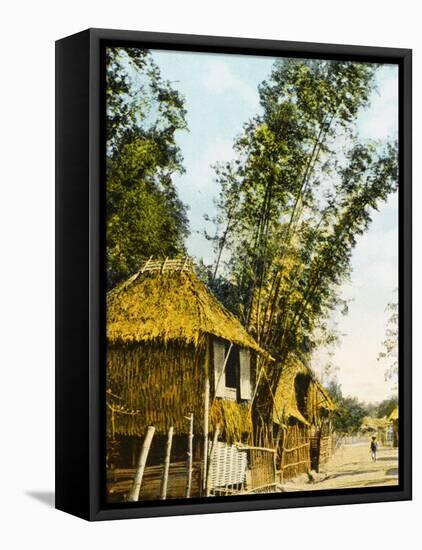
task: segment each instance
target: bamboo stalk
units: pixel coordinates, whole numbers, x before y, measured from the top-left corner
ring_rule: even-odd
[[[215,460],[215,456],[217,444],[219,433],[219,426],[217,425],[215,429],[210,456],[210,463],[208,468],[206,484],[206,496],[210,496],[211,492],[211,474],[212,466]]]
[[[204,408],[203,431],[203,462],[202,483],[202,487],[204,491],[206,489],[206,485],[208,462],[208,443],[209,421],[209,400],[210,386],[208,376],[205,381],[204,400]]]
[[[138,501],[144,472],[147,459],[153,437],[154,436],[155,428],[154,426],[149,426],[147,432],[146,436],[143,443],[135,476],[133,482],[131,490],[128,497],[128,501]]]
[[[166,454],[165,458],[163,474],[161,488],[161,494],[160,499],[165,500],[167,495],[168,477],[169,473],[170,461],[172,443],[173,435],[173,427],[169,427],[168,436],[166,450]]]
[[[189,422],[188,448],[188,471],[186,491],[186,498],[190,498],[191,489],[192,483],[192,478],[193,456],[193,413],[191,413],[188,418]]]

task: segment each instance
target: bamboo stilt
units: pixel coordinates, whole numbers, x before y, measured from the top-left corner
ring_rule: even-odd
[[[169,473],[170,461],[172,443],[173,435],[173,427],[169,427],[168,436],[166,450],[166,454],[165,458],[163,474],[161,486],[161,492],[160,499],[165,500],[167,495],[168,477]]]
[[[147,459],[151,444],[155,431],[155,426],[149,426],[142,447],[136,472],[132,486],[128,497],[128,501],[138,501],[144,472]]]
[[[186,498],[190,498],[190,495],[192,483],[193,457],[193,413],[191,413],[188,418],[189,422],[188,448],[188,472],[187,479],[186,494]]]
[[[208,468],[208,444],[209,422],[209,395],[210,387],[209,380],[210,379],[206,378],[205,383],[204,406],[203,434],[203,468],[202,487],[205,492],[206,489],[206,484]]]
[[[215,456],[217,444],[219,433],[219,426],[216,426],[213,439],[211,451],[210,456],[210,462],[208,468],[206,484],[206,496],[210,496],[211,490],[211,468],[215,460]]]

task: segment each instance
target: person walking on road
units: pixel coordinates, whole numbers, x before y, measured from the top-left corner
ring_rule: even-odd
[[[377,461],[377,452],[378,446],[375,435],[374,437],[373,435],[371,442],[370,447],[372,461],[375,462]]]

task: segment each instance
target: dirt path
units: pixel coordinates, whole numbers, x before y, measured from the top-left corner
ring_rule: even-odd
[[[310,483],[305,475],[283,486],[287,491],[312,490],[393,485],[398,485],[398,450],[390,447],[380,447],[378,453],[377,462],[372,462],[369,450],[369,442],[364,443],[346,444],[337,450],[327,463],[322,466],[314,483]]]

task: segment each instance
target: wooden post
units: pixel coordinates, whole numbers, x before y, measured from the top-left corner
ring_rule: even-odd
[[[170,463],[171,449],[172,445],[173,433],[173,427],[169,427],[166,451],[162,481],[161,486],[161,493],[160,497],[162,500],[166,500],[167,491],[168,479]]]
[[[205,492],[206,486],[208,467],[208,443],[209,421],[209,400],[210,386],[208,376],[205,381],[204,407],[203,432],[203,468],[202,487]]]
[[[149,425],[146,436],[143,443],[140,455],[137,470],[134,479],[132,487],[128,497],[128,501],[138,501],[144,472],[147,459],[153,437],[155,431],[155,427]]]
[[[219,434],[219,426],[217,425],[215,429],[210,456],[210,462],[208,468],[206,483],[206,496],[210,496],[211,488],[211,469],[213,464],[215,460],[215,456],[217,445],[218,438]]]
[[[188,465],[187,463],[188,469],[187,481],[186,492],[186,498],[190,498],[191,489],[192,483],[193,457],[193,412],[187,418],[189,421],[188,449]]]

